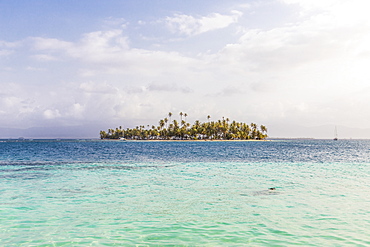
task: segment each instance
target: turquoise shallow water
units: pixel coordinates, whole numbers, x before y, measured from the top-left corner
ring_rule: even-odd
[[[83,141],[48,141],[0,142],[0,246],[248,246],[370,246],[370,141],[334,141],[306,140],[301,141],[243,142],[125,142]],[[268,191],[268,187],[276,187],[276,191]]]

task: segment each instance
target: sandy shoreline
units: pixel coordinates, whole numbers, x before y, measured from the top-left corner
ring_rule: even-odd
[[[123,139],[125,140],[117,139],[102,139],[102,141],[117,141],[126,142],[124,141],[133,142],[260,142],[273,141],[271,140],[139,140]]]

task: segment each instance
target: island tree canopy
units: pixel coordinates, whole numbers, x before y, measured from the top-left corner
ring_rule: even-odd
[[[128,128],[124,130],[121,126],[118,128],[112,129],[108,129],[108,131],[100,131],[100,139],[118,139],[123,138],[131,140],[259,140],[267,138],[267,128],[263,125],[258,126],[257,124],[253,123],[249,125],[241,122],[231,121],[227,118],[223,118],[220,120],[214,121],[210,121],[211,116],[207,115],[208,122],[201,123],[198,119],[192,125],[186,121],[187,114],[181,112],[179,122],[175,119],[171,121],[172,113],[167,114],[170,119],[166,118],[159,120],[158,126],[143,126],[145,125],[138,126],[132,129]]]

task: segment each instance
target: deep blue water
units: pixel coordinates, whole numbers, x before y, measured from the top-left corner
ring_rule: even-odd
[[[0,145],[0,246],[100,246],[105,245],[174,246],[240,246],[244,245],[259,246],[370,246],[370,140],[286,140],[251,142],[221,142],[217,141],[177,142],[62,140],[35,140],[29,141],[3,140]],[[268,187],[276,187],[275,191],[269,191]]]
[[[343,140],[339,141],[325,140],[297,140],[254,142],[233,142],[211,141],[189,142],[175,142],[119,141],[73,141],[37,140],[35,141],[8,141],[0,142],[0,163],[34,163],[87,162],[161,162],[167,161],[174,162],[326,162],[352,162],[361,163],[370,161],[370,140]]]

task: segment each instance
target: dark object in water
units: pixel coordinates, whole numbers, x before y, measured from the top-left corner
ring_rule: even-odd
[[[268,188],[267,190],[257,191],[256,191],[252,194],[255,196],[271,195],[277,195],[282,193],[278,191],[277,191],[275,187],[270,187],[272,188]]]

